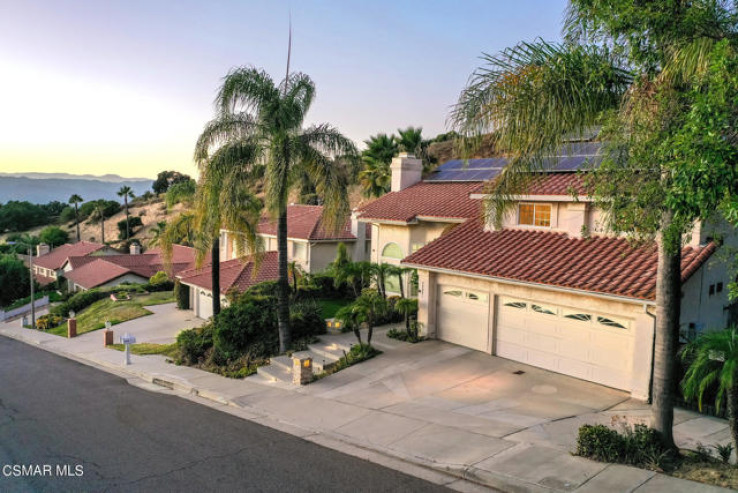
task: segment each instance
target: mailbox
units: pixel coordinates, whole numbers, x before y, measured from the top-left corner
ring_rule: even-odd
[[[136,337],[127,333],[122,336],[120,340],[122,344],[129,345],[127,344],[132,344],[136,343]]]

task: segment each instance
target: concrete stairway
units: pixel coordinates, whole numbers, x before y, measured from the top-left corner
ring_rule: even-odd
[[[351,345],[349,342],[337,341],[321,341],[308,345],[308,350],[297,353],[294,355],[302,358],[311,356],[312,360],[313,374],[317,375],[334,365],[340,358],[344,356],[344,351],[349,352]],[[292,369],[293,361],[291,357],[285,356],[278,356],[270,359],[270,364],[258,368],[257,373],[260,379],[272,383],[277,383],[293,385],[293,376]]]

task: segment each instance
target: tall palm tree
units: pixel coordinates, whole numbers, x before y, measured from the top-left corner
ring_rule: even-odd
[[[78,243],[81,239],[79,222],[78,211],[78,204],[83,202],[83,198],[77,194],[73,194],[69,199],[69,203],[74,205],[75,215],[76,233],[76,237]]]
[[[405,129],[398,129],[398,134],[397,141],[399,150],[413,154],[418,157],[420,156],[422,144],[423,144],[422,133],[422,127],[414,127],[410,126]]]
[[[411,272],[414,269],[388,264],[387,275],[392,276],[396,276],[398,280],[399,289],[401,298],[405,298],[404,282],[404,274]]]
[[[151,247],[159,245],[162,236],[166,229],[167,225],[167,221],[159,221],[150,230],[152,236],[149,240],[147,245]]]
[[[361,154],[365,157],[370,157],[390,165],[391,160],[398,154],[399,150],[398,142],[396,136],[380,133],[364,141],[367,147]]]
[[[611,229],[621,232],[630,231],[642,237],[657,236],[658,260],[656,291],[656,329],[652,397],[652,425],[661,433],[667,445],[674,446],[672,431],[675,381],[675,364],[679,325],[681,236],[690,222],[705,213],[706,203],[698,213],[682,206],[682,197],[671,178],[675,171],[669,149],[658,147],[674,135],[685,109],[679,98],[685,96],[685,81],[695,85],[710,61],[710,52],[721,40],[734,39],[734,27],[720,31],[728,18],[715,2],[674,3],[677,9],[634,7],[627,2],[615,3],[584,0],[571,0],[566,31],[568,43],[560,45],[543,42],[523,43],[495,55],[483,55],[485,65],[472,75],[450,117],[462,137],[473,141],[494,130],[498,148],[510,156],[510,164],[488,188],[487,213],[498,225],[518,194],[523,194],[534,173],[545,169],[546,157],[563,145],[567,137],[587,135],[594,125],[604,124],[603,135],[610,143],[604,147],[604,161],[592,176],[595,204],[607,211]],[[721,194],[696,190],[693,196],[709,199],[713,212],[718,206],[712,198]],[[599,45],[587,44],[590,40],[605,40]],[[637,40],[640,44],[622,46]]]
[[[379,197],[390,191],[391,181],[391,173],[390,164],[370,156],[365,156],[362,158],[363,164],[363,169],[358,173],[359,181],[362,186],[364,197]]]
[[[101,243],[105,245],[105,225],[104,227],[106,202],[103,198],[95,202],[95,218],[100,222],[101,228]]]
[[[317,192],[323,202],[323,219],[328,229],[338,229],[344,224],[349,212],[346,170],[335,157],[356,155],[357,151],[353,143],[332,126],[324,123],[303,128],[304,119],[314,99],[315,87],[308,75],[300,73],[289,74],[277,85],[265,71],[249,67],[233,69],[225,78],[216,98],[217,116],[207,124],[197,143],[195,157],[198,163],[208,162],[214,151],[252,147],[254,152],[251,160],[242,164],[246,173],[250,167],[264,165],[265,197],[266,210],[277,220],[277,238],[279,257],[279,270],[278,321],[281,353],[287,351],[290,345],[289,310],[289,289],[287,259],[287,203],[290,190],[295,186],[296,178],[303,169],[312,177]]]
[[[723,403],[727,402],[727,413],[734,449],[738,451],[738,328],[731,328],[702,334],[694,341],[687,345],[682,355],[683,360],[689,364],[685,377],[681,384],[685,398],[692,399],[697,398],[700,410],[702,409],[703,399],[705,393],[716,388],[715,403],[717,410],[721,409]]]
[[[132,190],[129,186],[122,186],[117,193],[118,196],[123,198],[124,202],[124,206],[126,218],[126,238],[130,238],[129,216],[128,199],[135,196]]]
[[[380,263],[376,264],[371,264],[370,271],[378,292],[385,300],[387,296],[386,291],[386,282],[388,278],[394,271],[395,266],[385,263]]]

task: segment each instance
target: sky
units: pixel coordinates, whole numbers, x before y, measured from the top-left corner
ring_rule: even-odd
[[[213,100],[222,78],[232,67],[249,65],[265,69],[277,80],[285,73],[288,27],[291,14],[293,37],[291,69],[308,74],[316,84],[316,97],[305,124],[329,122],[359,145],[372,134],[395,132],[398,127],[421,126],[426,139],[448,130],[446,123],[449,111],[474,69],[479,66],[481,53],[495,53],[526,39],[559,40],[566,0],[398,0],[188,1],[141,0],[69,1],[0,0],[0,172],[57,172],[101,174],[112,173],[128,177],[155,177],[158,172],[169,168],[196,175],[192,153],[197,136],[213,114]]]

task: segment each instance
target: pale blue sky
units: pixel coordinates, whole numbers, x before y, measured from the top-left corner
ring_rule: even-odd
[[[293,22],[293,69],[308,73],[317,85],[317,97],[308,122],[330,122],[358,143],[377,132],[391,132],[408,125],[422,125],[427,138],[445,130],[448,111],[484,52],[494,53],[521,40],[558,40],[566,0],[384,1],[124,1],[0,0],[0,171],[36,171],[153,176],[163,168],[194,172],[191,154],[196,137],[212,111],[212,100],[221,78],[234,65],[252,65],[266,69],[276,80],[284,75],[289,11]]]

